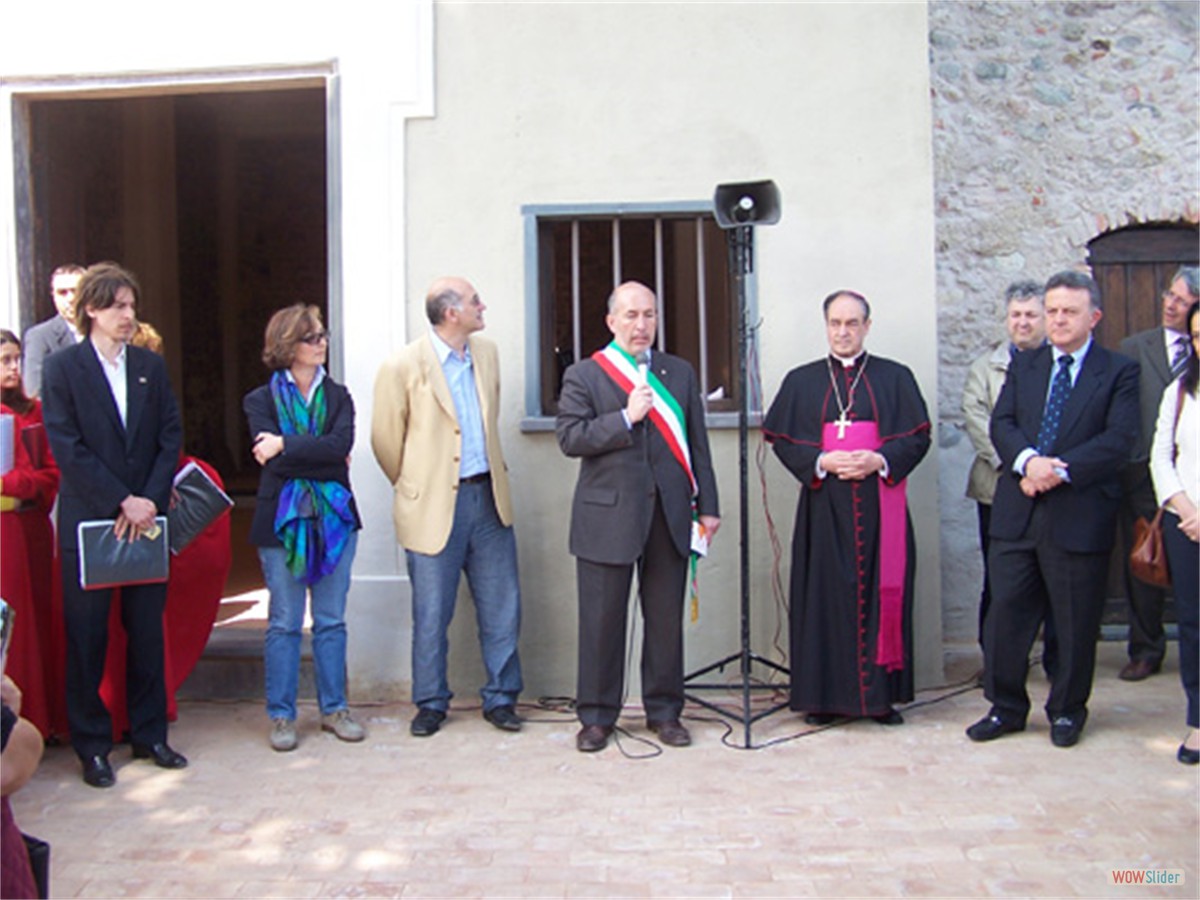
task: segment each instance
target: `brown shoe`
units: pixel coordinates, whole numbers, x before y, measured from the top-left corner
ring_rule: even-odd
[[[685,747],[691,744],[690,733],[677,719],[658,722],[648,722],[648,727],[651,731],[656,733],[663,743],[672,747]]]
[[[1133,659],[1128,662],[1119,673],[1119,679],[1127,681],[1141,681],[1160,671],[1162,665],[1161,661],[1155,662],[1145,659]]]
[[[604,749],[612,732],[612,726],[590,725],[584,725],[578,733],[576,741],[578,751],[583,752],[596,752]]]

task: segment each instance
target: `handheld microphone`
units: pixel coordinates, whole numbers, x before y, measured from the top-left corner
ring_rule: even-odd
[[[647,381],[649,362],[649,352],[644,350],[636,357],[637,366],[641,385],[645,385]]]

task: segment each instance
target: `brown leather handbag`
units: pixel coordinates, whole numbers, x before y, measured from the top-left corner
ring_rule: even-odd
[[[1134,543],[1130,554],[1129,563],[1131,573],[1141,581],[1160,587],[1169,587],[1171,583],[1163,540],[1162,527],[1163,508],[1160,506],[1152,520],[1148,521],[1143,517],[1138,517],[1134,524]]]
[[[1153,519],[1149,521],[1139,516],[1134,523],[1134,540],[1129,559],[1130,572],[1141,581],[1160,587],[1170,587],[1171,583],[1162,532],[1163,507],[1159,507]],[[1184,389],[1181,379],[1177,384],[1177,396],[1176,409],[1172,430],[1172,452],[1173,460],[1177,455],[1176,434],[1184,400]]]

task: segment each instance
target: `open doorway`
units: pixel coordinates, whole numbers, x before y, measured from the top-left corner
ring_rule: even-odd
[[[116,260],[137,274],[144,294],[138,315],[164,334],[166,360],[183,414],[186,452],[214,464],[237,501],[233,529],[234,563],[226,594],[242,593],[263,585],[256,557],[245,538],[258,477],[241,408],[241,396],[266,379],[260,356],[263,327],[274,309],[299,301],[317,304],[329,318],[327,95],[324,79],[315,78],[280,89],[182,91],[26,96],[17,101],[17,199],[20,228],[21,311],[23,328],[54,314],[44,286],[56,265]]]

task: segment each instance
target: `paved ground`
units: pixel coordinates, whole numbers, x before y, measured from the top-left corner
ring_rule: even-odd
[[[287,755],[270,751],[259,704],[184,702],[171,741],[192,758],[189,770],[168,773],[114,751],[119,784],[107,792],[87,788],[70,749],[51,747],[34,782],[13,799],[19,824],[53,845],[52,891],[55,897],[197,897],[698,896],[1127,896],[1196,897],[1200,891],[1200,773],[1175,761],[1184,706],[1173,652],[1164,673],[1136,686],[1116,680],[1123,648],[1104,644],[1088,728],[1076,749],[1054,749],[1041,716],[1025,732],[982,747],[967,742],[962,729],[987,709],[978,689],[928,691],[897,729],[866,722],[813,731],[792,713],[779,713],[754,725],[754,750],[739,749],[741,728],[723,744],[728,727],[708,713],[691,721],[696,746],[659,752],[634,714],[624,720],[634,737],[593,756],[573,750],[575,726],[563,712],[525,708],[531,721],[519,735],[502,734],[465,707],[433,739],[413,739],[406,730],[413,709],[403,705],[355,708],[372,732],[365,744],[347,745],[316,731],[316,709],[305,707],[301,748]],[[1182,869],[1183,886],[1151,889],[1109,885],[1110,869]],[[1037,706],[1044,699],[1045,683],[1039,672],[1030,679]],[[969,677],[969,659],[948,668]]]

